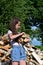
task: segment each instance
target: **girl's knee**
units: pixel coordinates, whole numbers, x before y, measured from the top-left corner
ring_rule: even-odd
[[[26,65],[26,64],[25,60],[20,60],[20,65]]]
[[[12,62],[12,65],[18,65],[18,62]]]

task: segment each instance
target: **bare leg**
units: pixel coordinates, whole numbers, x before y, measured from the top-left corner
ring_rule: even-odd
[[[18,62],[12,62],[12,65],[18,65]]]
[[[20,60],[20,65],[26,65],[26,62],[24,60]]]

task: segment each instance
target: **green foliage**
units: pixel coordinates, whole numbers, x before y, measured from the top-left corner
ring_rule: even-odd
[[[43,46],[35,46],[35,47],[40,49],[43,50]]]
[[[19,17],[21,20],[21,26],[20,31],[25,31],[27,33],[32,34],[31,30],[30,29],[30,24],[29,23],[26,25],[27,29],[25,27],[24,23],[26,18],[30,18],[28,17],[31,16],[37,19],[38,19],[42,20],[43,18],[43,0],[0,0],[0,35],[2,35],[6,33],[9,27],[9,21],[15,16]],[[40,28],[42,32],[42,28],[40,26]],[[26,22],[27,22],[27,21],[26,20]]]

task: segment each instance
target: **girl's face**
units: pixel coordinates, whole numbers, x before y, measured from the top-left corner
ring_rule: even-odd
[[[18,30],[20,27],[20,21],[16,24],[15,28],[16,26],[16,30]]]

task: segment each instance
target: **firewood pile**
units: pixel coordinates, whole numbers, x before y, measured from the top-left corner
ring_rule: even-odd
[[[26,49],[27,59],[26,60],[28,64],[26,65],[43,65],[43,51],[42,51],[39,49],[33,46],[32,46],[28,43],[24,45],[25,51]]]
[[[43,51],[39,50],[41,49],[36,48],[33,46],[32,46],[29,44],[30,40],[31,40],[29,35],[27,34],[23,34],[25,35],[20,36],[17,40],[18,43],[22,43],[22,44],[24,47],[26,51],[27,56],[27,60],[25,60],[29,62],[27,65],[28,65],[28,64],[31,65],[33,62],[34,65],[41,65],[42,62],[43,64]],[[10,41],[8,35],[6,34],[2,36],[0,36],[0,61],[3,62],[1,61],[6,61],[11,60],[10,53],[11,55],[12,46],[10,45]],[[33,59],[33,57],[34,57],[34,58]],[[32,61],[31,62],[31,60],[32,60]],[[29,64],[29,63],[30,63],[31,64]],[[39,63],[40,64],[38,64],[38,63]]]
[[[9,44],[10,42],[8,38],[7,34],[6,34],[2,36],[0,36],[0,61],[5,61],[10,60],[10,57],[9,57],[11,49],[11,45]]]
[[[24,35],[23,35],[17,39],[18,44],[19,43],[23,43],[21,44],[24,45],[29,42],[31,41],[29,40],[31,40],[29,35],[24,33]]]
[[[4,34],[6,35],[0,36],[0,59],[1,61],[5,61],[10,60],[10,53],[12,48],[10,44],[10,40],[9,39],[8,34]],[[30,37],[26,34],[23,35],[19,38],[17,40],[18,43],[22,43],[22,44],[26,43],[30,41],[29,38]]]

